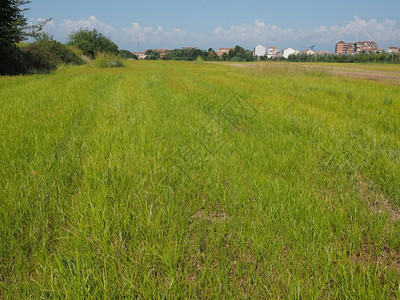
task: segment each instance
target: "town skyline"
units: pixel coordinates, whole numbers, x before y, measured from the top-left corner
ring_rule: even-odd
[[[274,46],[264,46],[260,44],[254,47],[252,54],[259,59],[276,59],[281,58],[288,59],[290,55],[303,55],[312,56],[317,55],[321,56],[334,54],[338,55],[342,54],[347,55],[354,55],[364,53],[373,53],[378,54],[382,53],[391,54],[400,54],[400,47],[394,46],[390,46],[385,49],[379,48],[377,43],[373,41],[344,42],[342,40],[336,43],[334,52],[328,51],[314,50],[315,44],[306,49],[301,50],[290,48],[292,47],[280,49]],[[170,59],[172,58],[167,58],[169,52],[179,50],[202,50],[197,47],[180,47],[182,48],[170,49],[149,49],[142,51],[132,51],[131,53],[135,55],[137,59],[147,59],[148,54],[147,51],[151,51],[151,59],[155,59],[154,52],[159,52],[158,58]],[[235,47],[220,47],[217,49],[208,48],[208,52],[210,56],[211,51],[220,58],[219,59],[225,60],[230,59],[228,55],[231,51],[235,51],[236,47],[242,48],[238,45]]]

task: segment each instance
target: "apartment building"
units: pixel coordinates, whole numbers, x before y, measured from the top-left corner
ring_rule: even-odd
[[[160,57],[163,57],[168,53],[166,52],[170,50],[168,49],[149,49],[155,52],[159,52],[160,53]]]
[[[336,44],[335,51],[336,54],[352,54],[364,52],[382,52],[385,50],[378,48],[378,47],[377,43],[373,41],[359,41],[354,43],[350,43],[342,41],[341,41]]]
[[[341,41],[336,44],[335,51],[336,54],[354,54],[356,51],[355,47],[355,43]]]
[[[231,49],[233,52],[234,48],[224,47],[221,48],[219,48],[219,51],[215,51],[218,56],[221,57],[222,57],[223,53],[227,53],[228,54]]]
[[[357,53],[364,51],[368,51],[367,52],[372,50],[373,51],[377,51],[378,49],[377,43],[373,41],[359,41],[355,43],[355,47],[356,53]]]
[[[261,45],[258,45],[254,48],[253,55],[258,57],[265,56],[266,54],[266,47],[265,47]]]
[[[279,51],[280,50],[276,47],[270,46],[269,48],[268,46],[267,57],[270,58],[275,58],[277,54]]]
[[[400,48],[398,47],[388,47],[386,52],[389,53],[399,53],[400,55]]]
[[[276,57],[284,57],[286,59],[289,57],[289,55],[296,54],[297,54],[300,52],[292,48],[287,48],[282,50],[281,50],[277,52]]]

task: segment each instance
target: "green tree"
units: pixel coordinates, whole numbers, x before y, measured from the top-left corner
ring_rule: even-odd
[[[209,49],[207,56],[207,60],[210,61],[216,61],[220,60],[218,55],[217,54],[213,49]]]
[[[245,49],[242,47],[238,45],[236,45],[233,51],[235,57],[236,56],[240,56],[244,54],[245,53]]]
[[[40,32],[35,36],[35,40],[38,42],[43,42],[54,41],[54,36],[51,34],[47,32]]]
[[[235,45],[234,51],[230,50],[228,56],[230,61],[255,61],[257,58],[253,56],[253,55],[252,51],[248,50],[246,50],[242,47],[237,45],[236,47]]]
[[[135,55],[131,52],[127,50],[121,50],[119,51],[119,55],[121,58],[128,59],[137,59],[137,56]]]
[[[152,50],[148,50],[145,52],[146,58],[144,59],[149,60],[155,60],[160,59],[161,55],[160,52]]]
[[[249,50],[245,50],[245,60],[249,62],[254,61],[258,60],[257,59],[257,57],[253,55],[253,51]]]
[[[21,52],[17,46],[18,43],[31,36],[33,37],[37,35],[48,20],[46,20],[34,25],[28,26],[24,13],[29,8],[22,8],[20,7],[29,3],[29,1],[17,0],[0,0],[0,74],[17,74],[23,71],[23,60]]]
[[[185,52],[181,49],[174,49],[172,50],[168,50],[163,58],[163,59],[168,60],[185,60],[184,53]]]
[[[95,29],[91,30],[87,29],[82,29],[82,28],[74,32],[69,35],[69,44],[77,47],[82,50],[83,54],[89,56],[93,58],[100,52],[104,52],[114,54],[118,54],[118,46],[109,39]]]

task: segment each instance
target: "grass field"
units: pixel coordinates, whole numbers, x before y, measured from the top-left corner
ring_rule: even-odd
[[[329,68],[350,69],[358,70],[363,71],[361,70],[368,71],[366,70],[373,71],[394,72],[400,73],[400,64],[396,64],[374,63],[363,63],[365,64],[359,63],[307,63],[300,63],[298,64],[305,65],[312,65],[321,66]]]
[[[255,64],[240,68],[225,65],[184,62],[141,61],[128,63],[125,68],[103,69],[87,66],[61,68],[53,74],[0,78],[0,299],[41,298],[117,298],[176,299],[285,298],[400,299],[400,86],[389,83],[337,76],[328,72],[284,63]]]

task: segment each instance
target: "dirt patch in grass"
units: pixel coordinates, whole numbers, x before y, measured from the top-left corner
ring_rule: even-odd
[[[396,222],[400,220],[400,208],[394,205],[390,200],[386,198],[373,187],[373,183],[362,175],[358,175],[358,185],[360,197],[362,200],[366,202],[372,214],[387,214],[389,218],[389,222]],[[400,253],[398,249],[391,248],[387,246],[383,246],[383,249],[378,252],[375,246],[367,243],[364,243],[361,247],[360,252],[354,255],[352,259],[355,263],[360,263],[364,266],[371,265],[379,265],[385,268],[394,269],[400,274]]]
[[[208,238],[208,234],[211,233],[206,231],[201,233],[197,228],[200,223],[205,221],[207,227],[211,227],[215,224],[221,223],[229,219],[228,213],[225,213],[221,206],[218,203],[216,210],[211,213],[207,212],[205,209],[201,209],[195,212],[190,218],[189,222],[191,229],[190,241],[193,246],[198,249],[198,253],[192,254],[188,260],[191,267],[196,272],[187,275],[188,284],[196,286],[197,284],[197,275],[202,272],[207,260],[207,248],[215,246],[213,245],[209,245]],[[209,264],[208,268],[212,268],[212,265],[217,263],[216,259],[212,259],[213,262]]]
[[[207,213],[207,211],[203,209],[200,209],[193,214],[190,218],[190,221],[193,222],[197,220],[205,220],[210,222],[211,223],[217,223],[228,220],[229,216],[225,211],[220,203],[218,202],[215,207],[211,213]]]
[[[388,269],[393,269],[400,273],[400,252],[396,249],[392,249],[386,246],[382,249],[378,255],[374,254],[374,250],[372,245],[367,244],[363,244],[359,253],[356,253],[352,258],[353,263],[361,263],[362,266],[375,265],[381,266]]]
[[[221,211],[214,212],[210,214],[208,214],[204,211],[206,210],[200,210],[191,216],[191,219],[192,221],[201,219],[206,220],[210,222],[215,223],[221,222],[228,219],[230,217],[225,212]]]
[[[392,222],[397,222],[400,218],[400,208],[396,206],[388,199],[376,191],[373,187],[373,183],[365,178],[361,174],[358,177],[358,183],[359,191],[361,199],[365,200],[373,213],[381,214],[386,213],[389,215]]]

